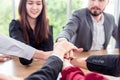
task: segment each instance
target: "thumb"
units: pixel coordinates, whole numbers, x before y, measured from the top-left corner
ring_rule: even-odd
[[[76,53],[81,54],[79,53],[83,52],[83,48],[79,48],[77,49],[73,49],[73,52]]]

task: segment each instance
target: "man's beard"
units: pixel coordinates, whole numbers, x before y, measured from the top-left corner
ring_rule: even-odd
[[[95,6],[94,8],[90,8],[92,9],[90,10],[89,11],[92,16],[98,16],[104,12],[102,11],[98,8],[96,9],[100,10],[99,14],[97,11],[93,11],[93,13],[91,10],[95,8],[96,8]]]
[[[95,10],[93,14],[90,10],[90,14],[93,16],[98,16],[104,12],[97,13]]]

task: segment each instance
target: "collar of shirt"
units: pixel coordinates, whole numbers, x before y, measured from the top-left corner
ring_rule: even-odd
[[[98,23],[91,15],[91,17],[93,21],[93,30],[94,28],[93,33],[93,39],[92,43],[91,50],[102,50],[103,49],[103,45],[105,40],[104,27],[103,25],[104,21],[104,16],[102,13],[102,17],[100,21]]]
[[[104,20],[104,15],[102,13],[101,20],[98,22],[94,19],[92,15],[91,16],[93,23],[102,24],[103,26]]]

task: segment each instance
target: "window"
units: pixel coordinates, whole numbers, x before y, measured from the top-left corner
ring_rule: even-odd
[[[54,39],[56,39],[56,37],[60,32],[65,24],[67,19],[67,15],[65,14],[67,14],[66,9],[67,11],[66,4],[66,0],[51,0],[53,1],[49,0],[46,0],[47,14],[47,16],[49,20],[49,24],[52,25],[53,25],[53,27]]]
[[[0,22],[0,32],[4,34],[9,35],[8,32],[9,24],[12,18],[13,18],[12,13],[12,1],[10,0],[1,0],[0,7],[1,8],[0,11],[0,16],[1,14],[0,19],[1,19]]]

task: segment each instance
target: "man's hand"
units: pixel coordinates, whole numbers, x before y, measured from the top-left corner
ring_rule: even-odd
[[[54,47],[53,54],[54,55],[58,57],[59,57],[62,61],[64,57],[68,52],[69,54],[69,51],[73,50],[77,50],[78,48],[71,43],[65,40],[61,41],[60,41],[56,43],[55,43]]]
[[[79,53],[80,54],[83,50],[83,48],[76,48],[78,49],[73,49],[69,51],[69,52],[65,54],[64,58],[70,60],[74,58],[75,58],[74,54],[78,54]]]

